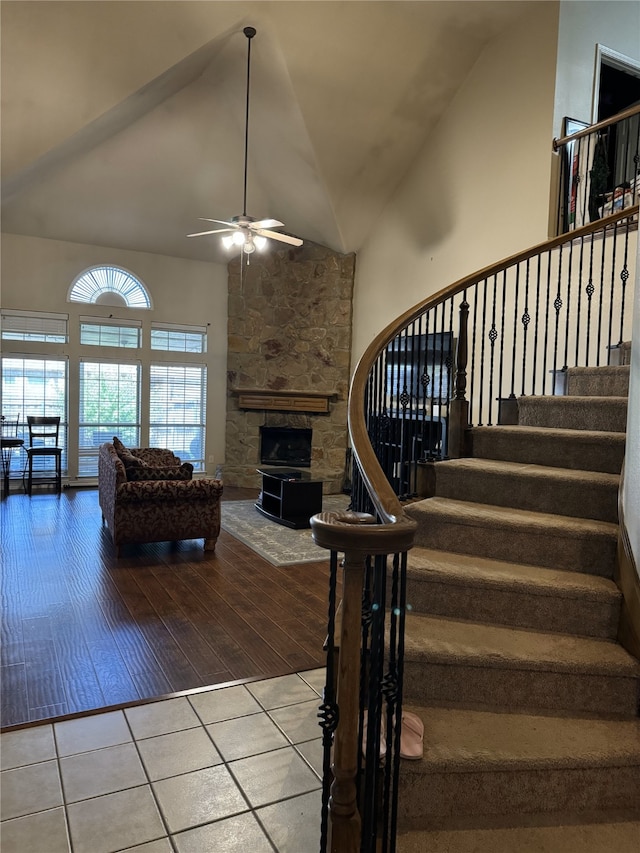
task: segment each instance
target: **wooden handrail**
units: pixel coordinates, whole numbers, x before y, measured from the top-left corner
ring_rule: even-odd
[[[348,402],[348,413],[349,429],[352,451],[358,462],[362,478],[373,503],[381,519],[390,524],[398,522],[403,516],[402,506],[382,469],[369,439],[362,402],[365,398],[365,393],[370,372],[381,351],[407,326],[425,312],[479,282],[533,257],[562,245],[616,225],[619,221],[638,214],[639,205],[635,205],[614,214],[538,244],[531,248],[517,253],[458,280],[415,305],[383,329],[373,340],[364,352],[357,365],[352,378]]]
[[[635,105],[609,118],[595,124],[589,126],[571,135],[559,138],[554,138],[553,143],[553,150],[556,151],[569,142],[582,138],[619,122],[636,114],[640,114],[640,105]]]

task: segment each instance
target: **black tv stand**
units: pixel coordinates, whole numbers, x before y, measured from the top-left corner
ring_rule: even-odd
[[[310,517],[322,511],[322,481],[312,480],[310,473],[279,468],[261,468],[257,470],[262,476],[262,490],[255,506],[260,513],[279,524],[295,529],[310,528]]]

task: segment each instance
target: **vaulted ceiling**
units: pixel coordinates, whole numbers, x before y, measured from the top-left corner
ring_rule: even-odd
[[[240,2],[149,0],[121,2],[42,2],[2,1],[2,231],[209,261],[227,262],[217,237],[187,239],[186,234],[206,227],[197,217],[228,218],[242,212],[244,124],[247,41],[241,29],[249,23],[258,29],[252,47],[247,212],[257,218],[274,217],[285,223],[285,231],[344,252],[357,251],[486,43],[531,4],[522,2],[464,2],[311,2]]]

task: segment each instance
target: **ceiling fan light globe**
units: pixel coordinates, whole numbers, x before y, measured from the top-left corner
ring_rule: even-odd
[[[228,250],[231,249],[234,244],[234,235],[228,235],[223,237],[221,241],[224,248]]]
[[[246,241],[243,247],[243,250],[245,254],[250,254],[254,252],[255,252],[256,247],[251,239]]]
[[[259,251],[263,251],[268,243],[267,238],[259,235],[253,236],[253,242],[255,246]]]
[[[234,244],[238,246],[242,246],[245,242],[245,234],[241,230],[237,230],[232,236],[233,245]]]

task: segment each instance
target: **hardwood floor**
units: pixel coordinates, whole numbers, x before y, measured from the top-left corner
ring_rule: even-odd
[[[207,554],[193,542],[158,543],[127,548],[122,558],[116,560],[108,530],[102,527],[96,489],[68,489],[60,497],[51,492],[34,493],[31,498],[17,491],[0,501],[0,544],[2,564],[2,606],[1,723],[3,727],[110,706],[235,680],[285,674],[325,665],[322,645],[325,638],[328,588],[328,562],[276,568],[223,530],[214,555]],[[225,487],[225,500],[255,497],[254,492]]]

